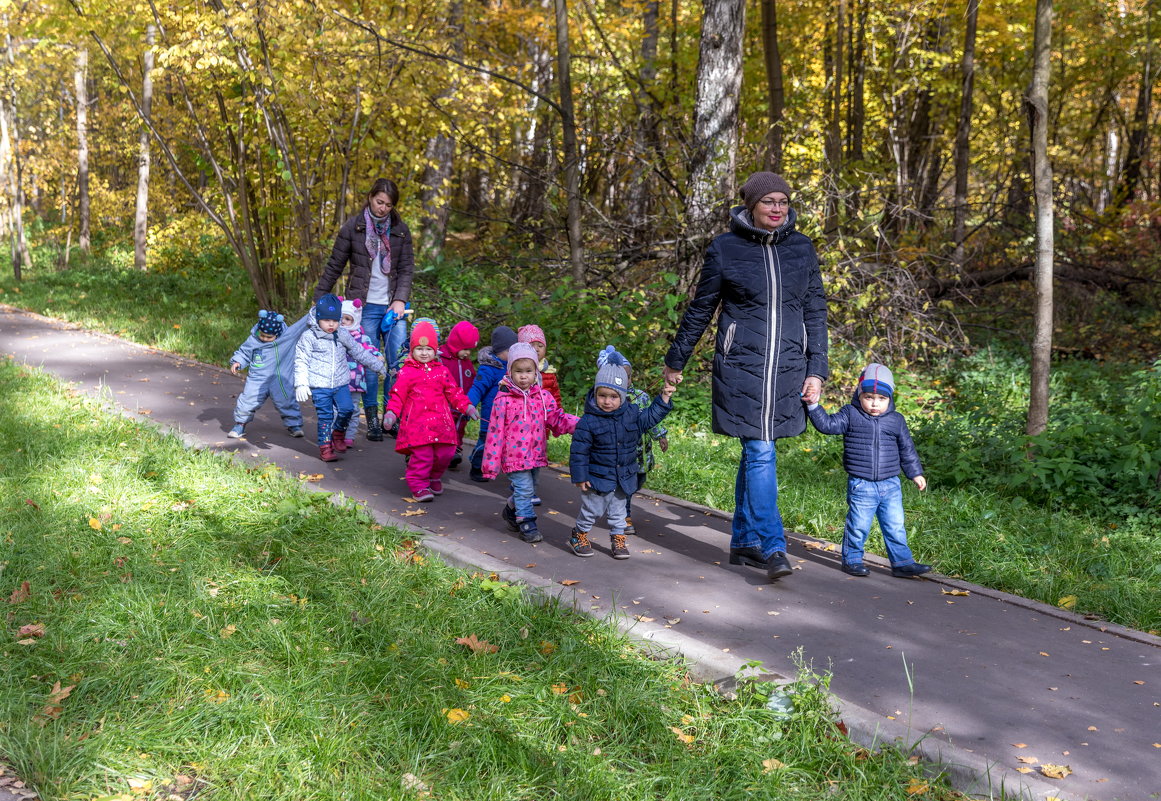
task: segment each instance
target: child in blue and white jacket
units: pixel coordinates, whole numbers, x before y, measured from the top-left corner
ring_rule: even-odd
[[[874,519],[878,517],[894,577],[913,578],[931,571],[931,566],[916,562],[907,543],[899,471],[903,472],[922,491],[927,487],[921,463],[904,418],[894,407],[895,384],[890,370],[881,364],[872,363],[863,370],[851,403],[831,416],[818,403],[808,404],[808,416],[815,428],[823,434],[844,436],[843,464],[848,476],[848,508],[842,545],[842,570],[852,576],[867,576],[870,572],[863,562],[865,543]]]
[[[272,398],[285,426],[292,437],[303,437],[303,419],[299,405],[295,398],[293,381],[294,353],[298,338],[307,325],[306,316],[288,327],[283,316],[274,311],[260,310],[258,322],[254,325],[249,336],[230,358],[230,372],[237,376],[241,370],[248,370],[245,385],[237,400],[234,416],[235,424],[226,436],[239,439],[245,435],[245,428],[268,397]]]

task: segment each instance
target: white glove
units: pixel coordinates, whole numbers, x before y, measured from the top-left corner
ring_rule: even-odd
[[[304,403],[312,399],[311,389],[307,386],[296,387],[295,394],[296,400],[300,403]]]

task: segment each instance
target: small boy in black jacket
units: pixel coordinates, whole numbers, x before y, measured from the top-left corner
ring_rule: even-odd
[[[877,515],[894,577],[913,578],[931,571],[931,566],[916,562],[907,544],[901,486],[898,474],[901,470],[922,492],[927,486],[920,461],[903,416],[895,411],[893,397],[895,387],[891,371],[883,365],[872,363],[862,371],[853,401],[831,416],[817,403],[808,405],[808,415],[815,428],[823,434],[844,436],[843,466],[848,474],[848,508],[842,545],[842,570],[852,576],[867,576],[870,572],[863,562],[864,547],[872,522]]]

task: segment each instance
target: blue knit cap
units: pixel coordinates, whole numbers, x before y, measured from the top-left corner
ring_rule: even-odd
[[[257,329],[259,333],[267,334],[277,336],[281,335],[285,327],[284,320],[284,316],[274,311],[260,310],[258,314],[259,320],[257,324]]]
[[[330,320],[341,321],[341,302],[338,297],[333,294],[327,294],[318,299],[316,306],[316,319],[320,321],[323,320]]]
[[[866,393],[879,394],[889,397],[893,397],[895,383],[891,371],[882,364],[872,363],[863,370],[859,380],[859,393]]]

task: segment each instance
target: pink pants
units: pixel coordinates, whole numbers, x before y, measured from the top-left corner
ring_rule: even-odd
[[[456,445],[449,443],[434,443],[415,447],[412,450],[405,474],[406,483],[414,496],[430,487],[433,483],[437,484],[446,470],[456,451]]]

